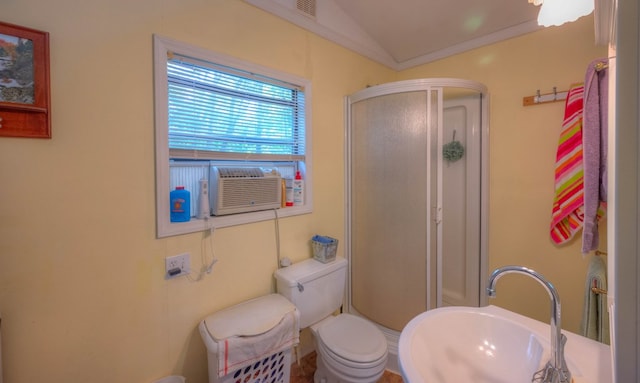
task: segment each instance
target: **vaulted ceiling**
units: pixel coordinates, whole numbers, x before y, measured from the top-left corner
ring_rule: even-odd
[[[534,31],[540,28],[536,21],[539,8],[523,0],[244,0],[252,4],[396,70],[401,70],[436,60],[444,57]]]

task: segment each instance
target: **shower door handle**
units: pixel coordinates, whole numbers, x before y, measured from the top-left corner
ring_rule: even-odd
[[[442,207],[433,207],[432,210],[433,221],[438,225],[442,222]]]

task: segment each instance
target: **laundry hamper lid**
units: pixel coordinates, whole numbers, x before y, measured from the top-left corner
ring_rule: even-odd
[[[385,356],[387,349],[387,342],[382,332],[369,322],[359,317],[349,314],[341,314],[326,324],[321,326],[318,330],[321,341],[333,352],[337,355],[350,361],[364,363],[376,361]]]
[[[278,294],[271,294],[244,302],[217,312],[204,319],[204,323],[208,332],[214,339],[219,341],[234,336],[254,336],[267,332],[276,326],[283,318],[288,313],[296,310],[296,307],[284,297]]]

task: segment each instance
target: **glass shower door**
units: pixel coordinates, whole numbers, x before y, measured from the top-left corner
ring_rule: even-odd
[[[385,84],[365,89],[347,98],[347,219],[346,252],[350,263],[348,301],[348,310],[369,319],[383,328],[391,344],[396,344],[399,333],[410,320],[424,311],[438,307],[452,305],[478,306],[483,303],[482,286],[486,279],[487,236],[488,180],[488,110],[484,95],[486,88],[474,82],[452,79],[418,79]],[[458,148],[459,156],[451,156],[451,148]]]
[[[429,110],[437,104],[437,91],[414,91],[374,97],[351,104],[350,160],[351,164],[350,216],[351,220],[351,304],[360,314],[392,330],[401,331],[408,321],[428,308],[429,301],[435,302],[429,295],[435,294],[435,278],[427,278],[436,261],[426,255],[437,246],[433,237],[435,226],[430,221],[435,199],[436,187],[429,177],[436,177],[433,151],[429,148],[436,145],[437,130],[428,128],[438,121],[438,110]]]

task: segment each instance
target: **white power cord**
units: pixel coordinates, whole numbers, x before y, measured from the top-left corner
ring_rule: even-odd
[[[202,265],[200,269],[195,278],[190,274],[186,275],[190,282],[197,282],[203,279],[205,275],[211,273],[214,265],[219,261],[215,256],[213,246],[213,242],[214,226],[208,226],[209,217],[205,217],[205,227],[203,231],[203,238],[201,243]],[[207,260],[207,252],[206,245],[207,241],[205,240],[208,235],[209,239],[209,252],[211,256],[211,260],[209,263]]]
[[[274,220],[275,236],[276,246],[277,268],[281,268],[280,252],[280,248],[279,227],[279,218],[278,213],[276,208],[274,208],[275,219]]]

